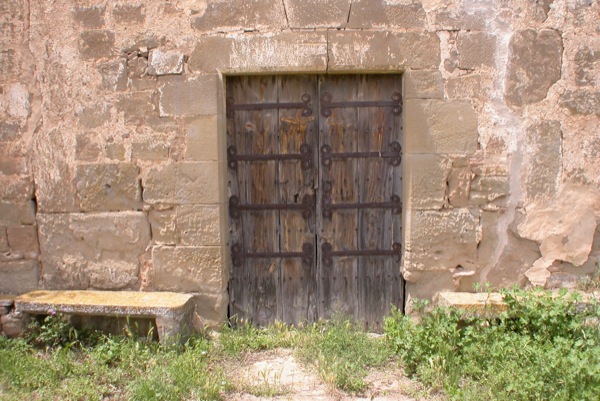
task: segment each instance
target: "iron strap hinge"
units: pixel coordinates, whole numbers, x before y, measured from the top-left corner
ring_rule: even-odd
[[[394,92],[391,96],[392,101],[356,101],[334,102],[331,94],[327,92],[323,92],[320,97],[321,113],[324,117],[329,117],[331,114],[331,109],[340,108],[369,107],[392,107],[392,115],[399,116],[402,111],[401,99],[402,99],[400,92]]]
[[[341,152],[333,153],[330,145],[326,144],[321,146],[321,161],[324,167],[330,167],[332,163],[332,159],[368,158],[386,158],[390,159],[389,163],[393,166],[399,166],[401,162],[401,146],[399,142],[393,140],[389,146],[391,150],[378,152],[377,151],[363,152]]]
[[[284,109],[302,109],[302,117],[308,117],[312,115],[312,106],[310,103],[311,97],[308,93],[304,93],[301,98],[302,102],[260,103],[246,104],[234,104],[232,98],[228,98],[226,103],[227,113],[227,117],[232,117],[234,111],[247,111],[264,110],[277,109],[275,110]]]
[[[300,153],[278,154],[253,154],[237,155],[237,149],[233,146],[229,146],[227,150],[228,158],[228,166],[232,169],[236,169],[238,165],[238,161],[272,161],[295,160],[301,160],[301,169],[306,170],[312,168],[313,164],[313,155],[311,147],[307,144],[301,144],[299,149]]]
[[[322,259],[324,264],[329,267],[333,264],[333,257],[354,256],[397,256],[396,261],[400,262],[402,248],[400,243],[393,243],[391,250],[379,249],[355,250],[348,250],[334,251],[332,245],[328,242],[324,242],[321,247],[322,251]]]
[[[310,266],[312,263],[314,252],[314,247],[312,243],[306,242],[302,244],[302,251],[298,252],[244,252],[239,244],[234,244],[231,249],[232,259],[233,266],[238,266],[242,265],[244,259],[252,259],[287,258],[301,258],[303,263]]]
[[[284,210],[297,210],[302,212],[302,216],[306,219],[310,218],[311,215],[314,208],[314,201],[313,196],[307,194],[303,196],[301,203],[281,203],[259,204],[241,204],[239,199],[236,195],[229,197],[229,208],[230,216],[235,219],[240,218],[240,211],[261,211]]]

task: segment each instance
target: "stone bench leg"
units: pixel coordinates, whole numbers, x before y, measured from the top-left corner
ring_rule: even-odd
[[[171,344],[179,341],[182,345],[187,340],[192,332],[191,327],[191,321],[193,309],[190,308],[183,313],[169,316],[156,316],[156,322],[159,341],[162,344]]]

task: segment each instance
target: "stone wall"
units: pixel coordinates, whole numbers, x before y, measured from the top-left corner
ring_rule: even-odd
[[[600,258],[600,52],[599,2],[591,0],[493,0],[187,0],[153,1],[59,0],[54,1],[2,0],[0,10],[0,293],[18,294],[36,288],[166,290],[198,293],[198,316],[205,324],[225,318],[228,263],[224,127],[224,74],[300,72],[329,73],[395,72],[404,74],[404,255],[402,267],[409,297],[430,297],[438,290],[469,291],[477,281],[504,287],[515,283],[554,286],[571,285],[576,278],[593,271]]]

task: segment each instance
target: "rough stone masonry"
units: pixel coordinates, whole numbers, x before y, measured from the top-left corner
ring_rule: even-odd
[[[95,0],[2,0],[0,8],[0,294],[19,294],[35,289],[74,289],[179,291],[196,294],[198,323],[210,326],[226,318],[229,255],[224,126],[224,75],[268,73],[402,73],[404,85],[403,150],[404,258],[399,266],[407,282],[408,300],[429,297],[442,290],[470,291],[477,281],[505,287],[513,284],[563,287],[596,270],[600,254],[600,2],[592,0],[143,0],[121,1]]]

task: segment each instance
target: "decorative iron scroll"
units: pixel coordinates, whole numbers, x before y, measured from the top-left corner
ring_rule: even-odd
[[[308,93],[304,93],[301,98],[302,102],[272,103],[237,104],[233,103],[233,98],[228,98],[226,103],[227,117],[232,117],[234,111],[245,111],[278,109],[302,109],[302,117],[308,117],[312,115],[312,106],[310,103],[311,97]]]
[[[396,261],[400,261],[401,255],[401,243],[392,243],[392,250],[378,249],[334,251],[332,245],[328,242],[324,242],[321,247],[322,249],[322,258],[324,265],[330,267],[333,263],[333,257],[350,256],[397,256]]]
[[[228,156],[228,166],[232,169],[236,169],[239,161],[272,161],[295,160],[301,160],[301,169],[306,170],[312,168],[313,164],[313,156],[311,147],[306,144],[301,144],[299,149],[301,153],[277,154],[238,155],[236,147],[230,145],[227,150]]]
[[[392,107],[392,115],[398,116],[402,113],[401,94],[398,92],[394,92],[391,97],[392,101],[357,101],[333,102],[332,95],[327,92],[322,93],[320,98],[321,104],[321,114],[325,117],[329,117],[331,114],[331,109],[340,108],[369,107]]]
[[[257,259],[280,258],[301,258],[303,263],[308,266],[312,265],[314,251],[314,247],[312,243],[303,243],[301,252],[244,252],[239,244],[234,244],[231,249],[232,259],[233,266],[240,266],[243,262],[243,260],[253,258]]]
[[[333,210],[346,209],[391,209],[393,214],[400,214],[402,210],[402,204],[399,196],[394,194],[391,197],[390,202],[373,202],[351,203],[332,203],[331,195],[333,186],[332,181],[325,181],[322,186],[323,190],[322,201],[322,214],[324,218],[331,218]]]
[[[394,141],[389,144],[391,150],[378,152],[377,151],[363,152],[344,152],[332,153],[332,149],[330,145],[326,144],[321,146],[321,161],[324,167],[330,167],[333,159],[365,158],[386,158],[390,159],[389,162],[392,166],[398,166],[401,162],[401,146],[399,142]]]
[[[302,203],[269,204],[240,204],[240,199],[236,196],[231,196],[229,199],[229,212],[231,217],[235,219],[240,218],[240,211],[253,211],[276,210],[298,210],[302,212],[302,216],[307,220],[312,215],[312,211],[314,208],[314,200],[313,196],[307,194],[302,197]]]

